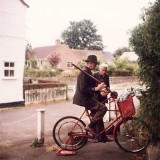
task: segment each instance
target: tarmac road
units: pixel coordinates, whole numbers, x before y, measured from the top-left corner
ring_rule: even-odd
[[[44,147],[34,148],[29,147],[26,143],[26,145],[18,146],[8,149],[2,152],[0,152],[0,160],[84,160],[88,159],[95,160],[146,160],[146,157],[142,154],[144,153],[139,154],[135,154],[129,153],[122,151],[114,142],[110,142],[108,143],[89,143],[81,149],[77,151],[75,155],[67,156],[57,156],[55,152],[56,151],[46,151],[48,150]]]

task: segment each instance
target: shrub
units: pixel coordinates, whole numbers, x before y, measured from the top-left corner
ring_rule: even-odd
[[[113,63],[108,66],[108,74],[112,76],[128,76],[137,75],[138,69],[139,68],[137,62],[134,62],[130,61],[126,58],[123,59],[119,57],[115,57],[113,60]]]
[[[77,76],[77,75],[79,72],[79,70],[65,70],[67,71],[63,71],[60,75],[60,76],[65,77],[73,77]]]
[[[59,73],[59,72],[47,70],[30,69],[26,68],[25,68],[24,71],[24,77],[53,77],[58,75]]]

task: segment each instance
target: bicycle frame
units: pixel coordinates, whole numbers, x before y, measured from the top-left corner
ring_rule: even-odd
[[[106,98],[106,102],[108,99],[109,103],[109,107],[111,104],[112,103],[114,103],[115,107],[114,105],[115,109],[110,109],[110,106],[108,110],[106,110],[110,113],[111,112],[115,112],[116,118],[106,127],[105,128],[105,129],[98,134],[98,136],[103,132],[107,132],[113,125],[114,127],[113,134],[114,140],[115,138],[115,129],[121,121],[125,121],[125,117],[124,119],[121,113],[120,109],[117,103],[117,99],[115,99],[111,97],[110,96],[107,100]],[[87,134],[77,133],[72,132],[80,120],[82,120],[82,118],[85,114],[86,112],[88,119],[89,117],[90,122],[91,121],[91,117],[88,110],[86,109],[85,109],[75,124],[71,130],[70,135],[74,136],[85,137],[90,139],[94,139],[94,137],[90,135]],[[118,114],[119,112],[119,116]]]

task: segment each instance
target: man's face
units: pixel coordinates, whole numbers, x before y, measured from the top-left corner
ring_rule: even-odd
[[[107,72],[107,68],[103,67],[99,68],[99,72],[102,76],[103,75]]]
[[[94,70],[97,64],[92,62],[88,62],[88,67],[92,70]]]

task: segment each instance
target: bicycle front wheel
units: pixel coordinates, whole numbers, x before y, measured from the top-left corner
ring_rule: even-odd
[[[77,150],[81,148],[87,143],[88,139],[85,137],[81,135],[83,135],[87,134],[84,128],[86,126],[84,122],[76,117],[70,116],[66,116],[57,121],[55,125],[54,124],[53,133],[53,138],[56,144],[61,148],[67,150]]]
[[[121,149],[127,152],[136,153],[137,153],[143,150],[149,145],[150,139],[150,130],[149,128],[144,121],[138,119],[134,117],[135,118],[131,117],[126,120],[119,123],[115,130],[115,141]]]

